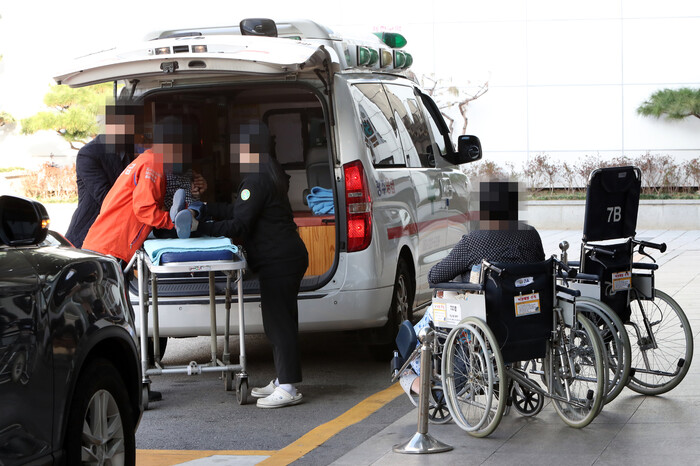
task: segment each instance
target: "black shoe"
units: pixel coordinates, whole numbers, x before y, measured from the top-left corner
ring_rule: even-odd
[[[150,402],[154,402],[161,401],[162,399],[162,393],[158,391],[148,389],[148,401]]]

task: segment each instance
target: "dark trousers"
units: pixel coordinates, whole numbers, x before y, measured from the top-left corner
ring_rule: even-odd
[[[280,384],[294,384],[302,381],[298,331],[298,312],[297,297],[302,279],[306,268],[306,264],[299,264],[304,266],[286,275],[271,277],[260,276],[260,285],[262,316],[265,334],[272,344],[275,367]]]

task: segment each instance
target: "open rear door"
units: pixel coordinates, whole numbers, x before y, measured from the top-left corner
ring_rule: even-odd
[[[246,36],[217,36],[178,37],[147,41],[135,45],[103,51],[76,59],[68,70],[54,77],[57,83],[77,87],[118,80],[186,80],[190,78],[204,78],[235,74],[286,75],[322,68],[324,59],[335,52],[318,45],[289,39]]]

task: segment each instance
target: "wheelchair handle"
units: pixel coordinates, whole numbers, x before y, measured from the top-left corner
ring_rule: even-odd
[[[616,255],[614,251],[606,250],[607,249],[598,248],[594,246],[587,246],[587,248],[597,254],[601,254],[613,257],[612,256]]]
[[[553,259],[559,267],[558,271],[560,276],[565,279],[571,279],[576,278],[578,272],[577,269],[572,268],[567,264],[562,261],[558,260],[554,255]]]
[[[657,244],[645,241],[633,240],[634,243],[639,245],[640,246],[639,251],[642,255],[644,252],[644,247],[648,247],[659,250],[659,252],[663,253],[667,250],[667,246],[666,243]]]
[[[487,268],[493,271],[499,275],[503,273],[504,271],[504,269],[499,268],[493,265],[489,262],[485,260],[484,260],[482,265]]]

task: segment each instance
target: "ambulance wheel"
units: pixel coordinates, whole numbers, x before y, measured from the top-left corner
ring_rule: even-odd
[[[388,321],[379,331],[379,337],[380,343],[369,345],[370,354],[375,361],[388,361],[391,357],[395,348],[395,340],[399,327],[404,320],[412,321],[413,316],[414,288],[412,276],[409,265],[405,259],[399,258],[392,295],[392,299],[388,313]]]

